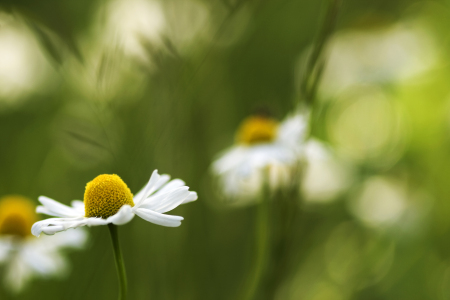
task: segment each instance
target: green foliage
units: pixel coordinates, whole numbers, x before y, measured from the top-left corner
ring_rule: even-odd
[[[67,204],[74,199],[82,199],[86,183],[100,174],[118,174],[135,194],[147,182],[153,170],[185,180],[191,191],[198,191],[199,200],[172,212],[185,218],[180,228],[167,228],[154,225],[137,218],[119,229],[128,280],[129,299],[239,299],[253,271],[257,247],[258,205],[231,209],[217,204],[220,200],[212,183],[210,165],[218,153],[233,143],[235,131],[241,120],[257,109],[265,108],[280,120],[293,110],[295,101],[304,101],[299,86],[304,70],[300,67],[319,29],[324,6],[320,1],[259,0],[255,1],[161,1],[152,8],[165,14],[166,29],[149,35],[144,24],[141,32],[107,35],[109,1],[0,1],[0,5],[31,33],[45,57],[50,71],[36,75],[46,81],[20,96],[0,95],[0,195],[22,194],[32,199],[45,195]],[[436,62],[429,68],[409,78],[377,82],[373,90],[382,91],[386,101],[373,109],[356,121],[344,123],[343,111],[353,116],[360,112],[352,93],[327,93],[325,85],[319,88],[312,112],[312,135],[327,142],[351,162],[355,177],[351,185],[331,203],[304,202],[301,196],[279,195],[274,199],[271,238],[275,245],[269,250],[274,260],[288,258],[281,271],[272,265],[267,267],[275,278],[266,277],[257,299],[267,299],[275,293],[281,299],[409,299],[449,299],[450,245],[447,241],[450,233],[449,176],[450,165],[448,59],[447,29],[450,12],[447,1],[379,1],[344,1],[337,29],[339,34],[354,30],[370,34],[374,26],[386,27],[413,20],[436,42]],[[16,299],[114,299],[118,292],[113,254],[106,226],[89,228],[90,242],[86,250],[69,253],[70,272],[63,278],[34,280]],[[357,215],[360,208],[356,202],[374,177],[384,179],[406,194],[405,212],[398,223],[378,226]],[[282,230],[284,219],[275,214],[284,209],[295,210],[283,201],[298,203],[297,216],[289,232]],[[385,130],[389,137],[372,147],[378,131]],[[321,63],[326,66],[333,43],[322,52]],[[16,298],[0,285],[0,300]],[[367,97],[366,81],[357,88]],[[139,43],[132,48],[127,48],[129,38]],[[359,148],[350,143],[356,140],[363,145]],[[384,111],[392,112],[393,118],[383,115]],[[280,286],[270,287],[278,279]],[[338,128],[351,128],[343,133]]]

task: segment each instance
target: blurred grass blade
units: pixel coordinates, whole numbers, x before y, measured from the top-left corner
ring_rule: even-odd
[[[342,2],[342,0],[328,0],[328,5],[321,29],[320,29],[307,63],[300,90],[301,96],[306,102],[311,104],[313,102],[318,84],[320,80],[320,77],[325,66],[323,55],[323,50],[329,38],[332,34],[336,25],[339,12]]]
[[[67,52],[75,56],[78,60],[82,61],[82,57],[78,49],[73,42],[65,42],[56,34],[43,26],[34,21],[24,17],[26,23],[35,35],[38,41],[43,48],[49,55],[52,59],[55,62],[59,65],[63,64]]]

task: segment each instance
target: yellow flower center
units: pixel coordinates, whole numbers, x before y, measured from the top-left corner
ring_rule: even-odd
[[[273,141],[275,139],[278,125],[277,121],[271,118],[260,116],[250,116],[243,121],[240,126],[237,133],[237,142],[248,145],[252,145],[260,143],[264,143]]]
[[[37,219],[35,211],[35,207],[32,202],[28,199],[24,197],[16,195],[10,195],[3,197],[0,201],[0,235],[11,235],[23,238],[31,235],[31,228],[33,224]]]
[[[127,204],[134,207],[133,196],[130,190],[120,177],[114,174],[110,175],[104,174],[98,176],[93,180],[87,184],[84,196],[85,212],[85,217],[99,217],[105,219],[117,213],[122,206]]]

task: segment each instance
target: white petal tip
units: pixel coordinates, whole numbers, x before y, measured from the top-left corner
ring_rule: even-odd
[[[45,212],[45,208],[42,206],[37,206],[35,210],[36,213],[43,213],[44,210]]]
[[[38,201],[42,203],[43,204],[42,202],[48,199],[48,197],[44,196],[43,197],[42,195],[38,197]]]
[[[129,222],[133,219],[134,215],[132,207],[129,205],[125,205],[121,207],[121,208],[115,215],[108,218],[107,221],[116,225],[123,225]]]

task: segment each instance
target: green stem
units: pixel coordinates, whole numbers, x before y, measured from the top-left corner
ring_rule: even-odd
[[[267,183],[266,183],[263,190],[261,202],[258,206],[256,221],[256,255],[253,269],[248,281],[247,287],[243,294],[242,300],[250,300],[255,299],[267,268],[269,252],[269,228],[270,206],[270,190]]]
[[[274,215],[273,228],[273,240],[271,244],[270,257],[271,264],[266,274],[264,289],[264,299],[271,300],[276,299],[276,295],[283,283],[288,282],[296,270],[292,266],[297,263],[297,255],[298,249],[295,248],[300,229],[298,225],[298,214],[300,211],[298,195],[298,189],[295,185],[281,195],[279,193],[277,200],[277,204],[272,211]]]
[[[126,272],[123,258],[119,242],[118,233],[118,229],[116,225],[112,224],[108,224],[108,226],[110,233],[113,246],[114,252],[115,261],[119,279],[119,300],[127,300],[127,283]]]
[[[314,100],[317,87],[325,65],[322,53],[325,46],[335,27],[338,15],[339,9],[343,0],[328,0],[328,5],[324,20],[318,34],[316,41],[314,45],[306,67],[305,75],[301,84],[301,96],[310,104]]]

